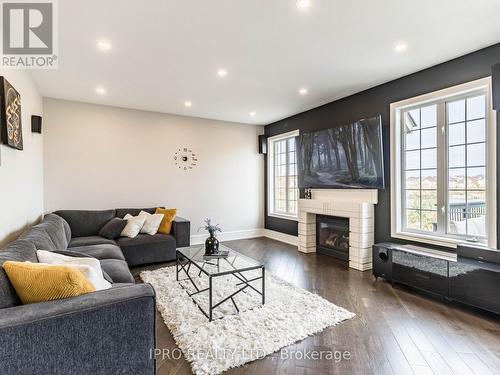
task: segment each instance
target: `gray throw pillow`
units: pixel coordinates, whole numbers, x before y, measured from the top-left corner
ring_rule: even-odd
[[[99,233],[99,235],[108,239],[112,239],[113,240],[119,237],[122,231],[125,227],[127,223],[127,221],[123,219],[119,218],[113,218],[104,225],[101,229]]]

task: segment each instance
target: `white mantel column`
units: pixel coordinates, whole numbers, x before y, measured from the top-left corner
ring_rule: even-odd
[[[298,236],[298,248],[300,252],[307,253],[312,253],[316,252],[316,214],[305,211],[299,211]],[[299,206],[300,208],[300,201]]]

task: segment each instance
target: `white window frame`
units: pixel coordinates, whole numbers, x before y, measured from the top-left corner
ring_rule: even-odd
[[[393,103],[390,106],[390,116],[391,136],[390,140],[391,150],[391,236],[395,238],[426,243],[433,245],[456,248],[459,243],[464,243],[464,240],[427,234],[405,231],[403,227],[402,206],[402,160],[401,156],[402,140],[401,112],[409,108],[422,105],[451,97],[469,93],[482,89],[486,91],[487,111],[486,116],[487,120],[486,169],[486,178],[487,190],[486,194],[487,206],[486,220],[487,224],[487,244],[471,243],[475,246],[484,246],[496,249],[497,240],[496,179],[496,113],[492,108],[492,84],[491,77],[488,77],[427,94]],[[438,165],[438,177],[440,172]]]
[[[281,213],[276,213],[274,209],[274,143],[286,139],[299,136],[299,130],[292,131],[268,138],[268,148],[267,166],[268,190],[267,215],[273,217],[283,218],[284,219],[298,221],[298,209],[297,211],[297,215],[288,215]],[[298,150],[296,148],[296,153]],[[296,154],[296,158],[298,157]]]

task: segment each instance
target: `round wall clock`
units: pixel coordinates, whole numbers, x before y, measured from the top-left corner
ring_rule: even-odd
[[[175,164],[179,169],[188,170],[193,169],[193,167],[197,165],[198,160],[195,153],[190,149],[186,147],[182,148],[180,148],[175,152],[174,156],[174,160]]]

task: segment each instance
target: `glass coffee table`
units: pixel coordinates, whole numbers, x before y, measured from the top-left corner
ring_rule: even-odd
[[[251,290],[261,296],[261,304],[265,305],[265,268],[263,264],[251,258],[220,244],[219,251],[229,251],[228,256],[224,258],[204,259],[205,250],[205,246],[201,245],[179,248],[176,251],[176,279],[179,283],[187,292],[205,316],[212,322],[213,317],[213,310],[225,302],[230,300],[237,312],[241,312],[234,298],[239,294]],[[214,301],[214,279],[223,277],[224,276],[231,275],[235,282],[231,287],[237,288],[228,295],[223,295],[218,301]],[[208,311],[193,297],[203,293],[208,293]],[[189,283],[191,292],[183,283]],[[205,282],[208,277],[208,284]]]

